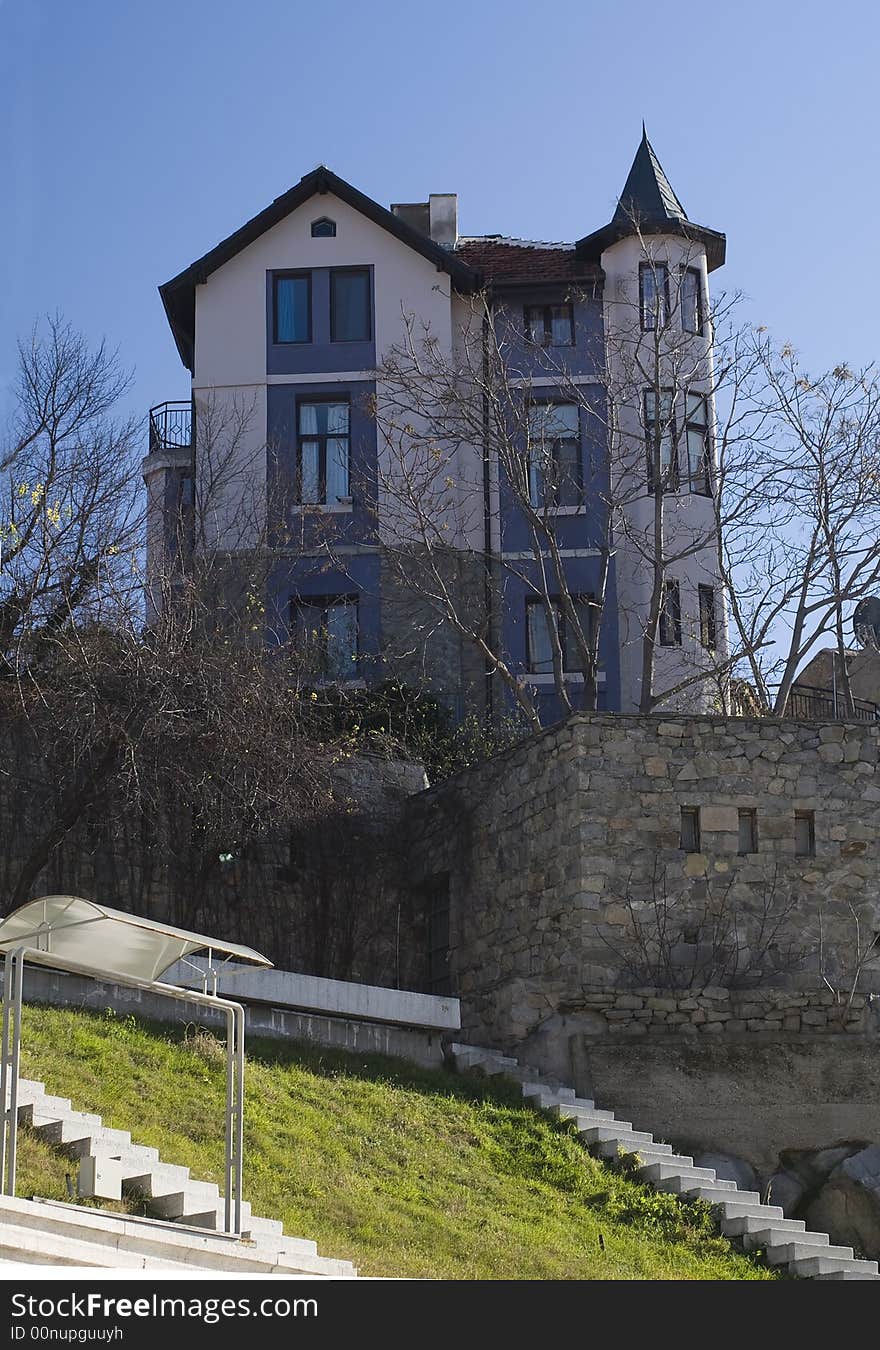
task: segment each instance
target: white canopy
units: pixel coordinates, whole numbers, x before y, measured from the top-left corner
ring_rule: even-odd
[[[226,957],[271,968],[273,963],[255,950],[130,914],[76,896],[52,895],[27,902],[0,921],[0,953],[19,946],[33,947],[47,954],[43,961],[35,954],[26,959],[51,966],[53,955],[83,968],[98,978],[115,976],[145,982],[155,981],[175,962],[195,952],[208,950]]]

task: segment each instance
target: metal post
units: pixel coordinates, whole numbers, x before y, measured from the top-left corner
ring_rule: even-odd
[[[236,1048],[237,1082],[236,1087],[235,1194],[235,1231],[240,1234],[242,1226],[243,1151],[244,1143],[244,1085],[245,1063],[244,1045],[245,1033],[245,1017],[244,1010],[239,1004],[234,1007],[234,1020],[237,1025]]]
[[[230,1007],[226,1010],[226,1040],[227,1044],[226,1073],[225,1167],[224,1227],[227,1232],[232,1232],[234,1124],[234,1105],[235,1023],[234,1012]]]
[[[9,1140],[7,1162],[6,1194],[14,1197],[16,1184],[18,1110],[17,1100],[20,1060],[22,998],[25,949],[19,948],[12,952],[11,1055],[8,1073],[9,1084],[8,1133]]]
[[[8,950],[4,958],[4,977],[2,1023],[2,1061],[0,1061],[0,1098],[2,1098],[2,1138],[0,1138],[0,1193],[5,1193],[5,1185],[9,1114],[8,1092],[9,1088],[9,1037],[10,1009],[12,1005],[12,988],[13,952]]]

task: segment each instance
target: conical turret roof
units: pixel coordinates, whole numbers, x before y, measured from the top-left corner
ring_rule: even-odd
[[[603,251],[618,240],[637,233],[648,234],[668,233],[682,235],[702,244],[706,250],[709,271],[723,264],[726,252],[726,240],[723,234],[691,222],[669,180],[648,138],[643,121],[642,137],[612,219],[607,225],[578,241],[576,245],[577,256],[584,261],[598,262]]]

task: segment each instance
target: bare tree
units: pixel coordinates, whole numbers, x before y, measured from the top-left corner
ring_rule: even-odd
[[[858,600],[873,591],[880,580],[880,494],[877,477],[880,460],[880,381],[872,367],[854,373],[843,363],[815,378],[805,373],[791,345],[777,346],[758,329],[746,337],[749,361],[757,375],[737,415],[736,433],[741,449],[737,495],[742,508],[726,522],[718,559],[728,594],[732,629],[742,653],[741,669],[748,677],[763,707],[777,716],[784,716],[798,668],[824,635],[832,637],[837,651],[842,694],[849,713],[854,707],[847,669],[844,621]]]

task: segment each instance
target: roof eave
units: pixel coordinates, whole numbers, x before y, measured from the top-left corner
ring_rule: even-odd
[[[584,261],[598,262],[604,250],[624,238],[638,233],[679,235],[702,244],[706,251],[708,271],[712,271],[724,264],[726,257],[726,235],[686,220],[668,219],[642,220],[637,225],[631,221],[613,220],[607,225],[576,242],[575,247],[577,256]]]

